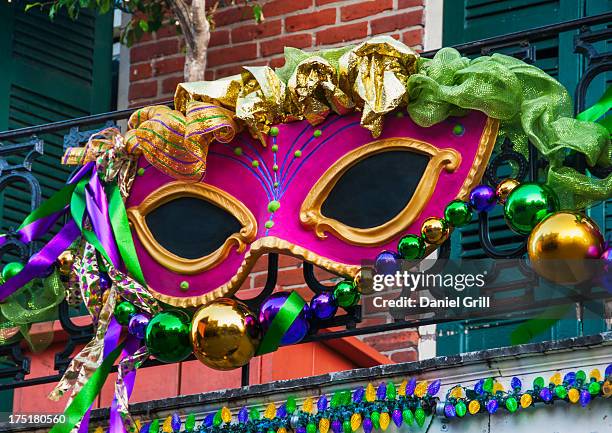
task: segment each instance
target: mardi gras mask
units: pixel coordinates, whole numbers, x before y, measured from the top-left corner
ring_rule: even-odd
[[[206,176],[199,182],[177,180],[157,170],[142,157],[139,161],[139,171],[126,204],[138,255],[148,285],[160,300],[178,306],[198,305],[217,297],[229,295],[238,289],[259,257],[270,252],[292,255],[337,274],[355,276],[364,260],[371,260],[383,249],[395,250],[399,238],[409,233],[419,233],[422,221],[431,216],[442,217],[445,204],[456,198],[464,199],[483,174],[497,135],[498,123],[475,110],[464,117],[450,119],[430,128],[421,128],[405,117],[387,116],[383,133],[374,140],[369,130],[360,126],[359,115],[331,116],[315,128],[305,121],[278,125],[268,137],[265,147],[244,131],[228,143],[213,142],[208,150]]]

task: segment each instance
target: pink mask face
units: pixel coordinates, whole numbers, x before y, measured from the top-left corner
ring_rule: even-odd
[[[359,114],[331,116],[321,125],[313,127],[305,121],[279,125],[277,135],[269,137],[265,149],[245,131],[228,144],[215,142],[209,147],[206,177],[199,183],[178,181],[160,172],[141,158],[139,164],[141,175],[136,177],[127,205],[138,255],[147,283],[160,300],[179,306],[198,305],[237,290],[260,255],[270,252],[289,254],[341,275],[355,276],[363,260],[373,260],[381,250],[396,250],[398,239],[409,233],[420,233],[421,223],[428,217],[442,217],[445,205],[456,198],[465,199],[471,188],[478,184],[485,169],[497,136],[497,122],[476,111],[464,117],[451,119],[429,128],[418,127],[407,117],[388,116],[381,137],[373,139],[370,132],[359,125]]]

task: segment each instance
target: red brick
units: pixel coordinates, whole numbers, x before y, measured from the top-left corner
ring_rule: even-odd
[[[423,29],[421,28],[410,30],[402,34],[402,40],[405,45],[411,46],[422,45],[423,41]]]
[[[340,0],[316,0],[316,4],[317,6],[321,5],[325,5],[331,3],[337,2]]]
[[[158,76],[178,72],[182,72],[184,69],[185,59],[182,55],[178,57],[163,58],[155,61],[155,75]]]
[[[274,0],[264,4],[263,10],[265,17],[271,17],[281,15],[285,15],[289,13],[308,8],[313,5],[313,0]]]
[[[231,35],[232,43],[243,42],[249,41],[260,38],[264,38],[280,34],[281,32],[281,20],[276,20],[272,21],[268,21],[258,24],[248,24],[232,29]]]
[[[212,32],[211,33],[210,41],[209,43],[209,47],[212,47],[222,45],[226,45],[230,43],[230,32],[227,30],[216,30]]]
[[[296,35],[286,36],[268,41],[263,41],[260,43],[262,56],[269,56],[274,54],[283,53],[285,45],[297,48],[306,48],[312,46],[312,38],[311,34],[300,34]]]
[[[130,66],[130,81],[137,81],[148,78],[152,77],[152,67],[150,63],[141,63],[139,64],[135,64]]]
[[[161,28],[155,32],[156,37],[158,40],[170,37],[178,36],[177,27],[173,25],[168,25],[166,26]]]
[[[292,269],[279,269],[277,283],[282,286],[292,286],[299,285],[304,283],[303,270],[302,268],[294,268]],[[254,276],[254,287],[264,287],[267,277],[267,273],[262,274]]]
[[[423,16],[423,12],[422,9],[394,15],[386,17],[372,20],[370,26],[373,34],[387,33],[396,30],[400,30],[409,27],[422,24]]]
[[[230,48],[219,48],[209,51],[207,61],[209,67],[213,67],[228,64],[241,62],[247,60],[253,59],[257,57],[257,43],[250,43],[241,45],[233,46]]]
[[[233,65],[226,67],[222,67],[215,70],[215,78],[217,79],[221,78],[238,74],[244,71],[243,66],[238,64],[237,65]]]
[[[214,24],[216,28],[242,21],[249,19],[253,19],[253,14],[251,6],[243,6],[231,7],[222,9],[217,11],[212,17]],[[264,12],[267,17],[267,10],[264,10]]]
[[[214,75],[214,71],[209,69],[208,68],[205,72],[205,80],[211,81],[215,79]]]
[[[406,330],[404,331],[382,334],[365,337],[363,341],[370,345],[375,349],[382,352],[387,351],[409,348],[410,347],[415,347],[418,345],[419,335],[416,330]]]
[[[302,260],[299,259],[288,255],[279,255],[279,268],[293,267],[297,267],[302,266]]]
[[[155,97],[157,94],[157,81],[148,81],[146,82],[138,82],[130,84],[129,92],[128,96],[130,100]]]
[[[336,20],[336,8],[330,8],[328,9],[322,10],[311,13],[288,16],[285,20],[285,28],[287,32],[292,32],[319,27],[325,25],[335,24]]]
[[[367,22],[361,22],[363,23],[358,23],[339,26],[320,31],[316,33],[316,45],[322,45],[333,44],[358,39],[362,39],[366,37],[368,33]]]
[[[417,361],[418,357],[418,352],[415,350],[410,349],[412,350],[408,350],[396,352],[390,355],[391,360],[397,363],[406,362],[412,362]]]
[[[401,9],[419,6],[422,6],[424,2],[423,0],[398,0],[398,8]]]
[[[182,74],[180,75],[174,76],[166,78],[162,81],[162,93],[174,93],[178,84],[182,82],[184,82],[184,78]]]
[[[158,41],[156,41],[132,47],[130,51],[130,61],[133,63],[144,61],[163,56],[173,54],[179,54],[179,43],[178,38],[171,38]]]
[[[341,8],[341,21],[349,21],[365,17],[368,17],[393,8],[393,0],[371,0],[356,4],[345,6]]]

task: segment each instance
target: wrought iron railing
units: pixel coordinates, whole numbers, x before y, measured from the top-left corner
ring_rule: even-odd
[[[612,69],[612,53],[598,51],[595,44],[607,41],[612,35],[612,12],[467,43],[455,47],[465,55],[488,54],[500,50],[531,63],[536,62],[538,53],[536,42],[555,37],[564,32],[576,32],[574,39],[574,52],[583,57],[585,67],[575,92],[575,109],[577,113],[586,107],[587,90],[596,76]],[[32,171],[32,165],[44,152],[44,140],[38,136],[69,130],[63,137],[64,147],[73,146],[83,142],[93,133],[118,121],[127,119],[136,108],[133,108],[40,125],[0,132],[0,143],[14,143],[0,145],[0,192],[14,183],[24,183],[28,186],[31,210],[35,209],[41,202],[41,185]],[[92,325],[79,326],[72,321],[69,306],[65,300],[59,307],[59,322],[68,337],[64,348],[55,355],[55,368],[57,374],[34,378],[27,378],[30,371],[30,358],[23,352],[19,342],[0,347],[0,358],[5,358],[8,362],[0,368],[0,391],[58,381],[70,361],[70,356],[76,346],[88,342],[92,336]],[[381,325],[358,327],[361,317],[361,307],[355,307],[323,324],[319,328],[339,327],[344,328],[329,332],[311,333],[303,342],[370,334],[445,321],[436,318],[413,320],[406,320],[401,314],[390,311],[395,321]],[[511,163],[515,168],[515,176],[518,180],[537,179],[538,172],[546,166],[546,162],[538,156],[534,146],[529,146],[529,159],[514,150],[507,142],[491,160],[484,180],[494,186],[498,181],[497,169]],[[489,218],[485,212],[479,215],[479,236],[481,247],[489,257],[506,259],[524,256],[526,250],[524,242],[513,250],[496,245],[491,240]],[[278,255],[269,253],[267,280],[260,294],[255,298],[245,301],[255,309],[276,287],[278,272]],[[33,253],[38,245],[24,245],[8,231],[9,240],[0,249],[0,259],[9,253],[15,254],[25,262]],[[312,263],[303,262],[304,282],[316,294],[327,287],[316,278]],[[449,258],[451,249],[450,241],[439,249],[439,258]],[[584,170],[585,162],[577,157],[573,163],[576,168]],[[248,384],[248,366],[243,368],[242,383]],[[599,177],[609,175],[610,169],[591,173]],[[150,359],[141,368],[160,364],[156,360]],[[435,51],[422,52],[422,57],[432,57]],[[21,162],[9,164],[9,158],[14,162],[16,156],[21,156]],[[596,25],[605,25],[603,29],[591,30]],[[598,299],[594,294],[590,299]]]

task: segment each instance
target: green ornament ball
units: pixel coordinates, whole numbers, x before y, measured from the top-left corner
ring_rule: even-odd
[[[582,370],[578,370],[576,373],[576,381],[580,383],[584,382],[586,379],[586,373]]]
[[[177,310],[173,310],[160,313],[154,316],[150,321],[147,327],[145,335],[145,343],[151,355],[163,362],[172,363],[181,361],[188,357],[192,351],[192,346],[190,340],[190,325],[191,321],[189,315],[184,312]]]
[[[124,326],[128,325],[131,318],[133,316],[137,313],[136,307],[131,303],[127,301],[124,301],[115,306],[114,315],[118,323]]]
[[[313,423],[308,423],[306,427],[306,429],[307,433],[315,433],[317,432],[317,428],[315,424]]]
[[[528,235],[533,229],[540,222],[548,215],[560,209],[559,201],[555,192],[548,186],[535,183],[524,183],[515,188],[509,195],[504,206],[504,216],[509,227],[514,231],[523,235]]]
[[[7,264],[6,264],[2,270],[1,275],[3,280],[6,281],[11,278],[18,274],[24,267],[23,263],[17,262],[11,262]]]
[[[269,132],[270,136],[274,136],[272,137],[278,136],[279,132],[279,128],[275,126],[274,126],[270,128]]]
[[[353,282],[348,280],[345,280],[338,283],[335,287],[333,293],[334,298],[339,306],[346,308],[351,307],[357,304],[360,299],[360,295],[358,290],[356,286]]]
[[[472,218],[472,211],[468,204],[460,200],[452,200],[446,207],[444,213],[444,218],[449,222],[451,226],[456,227],[461,227],[471,222]]]
[[[513,397],[508,397],[505,403],[507,410],[512,413],[516,412],[517,408],[518,408],[518,404],[517,400]]]
[[[402,258],[402,259],[409,260],[421,259],[425,253],[425,242],[422,237],[413,234],[409,234],[400,239],[398,246],[398,251]]]

